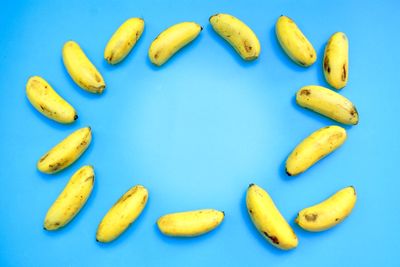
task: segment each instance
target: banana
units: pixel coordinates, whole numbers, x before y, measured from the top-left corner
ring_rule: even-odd
[[[164,234],[169,236],[190,237],[198,236],[206,233],[211,231],[221,224],[224,218],[224,212],[212,209],[201,209],[203,210],[198,210],[182,212],[168,214],[161,217],[157,220],[157,224],[160,231]]]
[[[240,56],[245,60],[252,60],[257,59],[260,53],[261,49],[260,42],[255,34],[247,25],[237,18],[231,15],[227,14],[217,14],[210,17],[209,20],[214,30],[233,47]]]
[[[94,171],[92,166],[83,166],[73,175],[62,192],[55,201],[50,208],[47,213],[44,222],[44,230],[56,230],[64,226],[70,222],[77,214],[85,204],[91,193],[93,188],[94,182]]]
[[[181,22],[183,23],[176,24],[167,29],[160,34],[156,38],[152,43],[149,49],[148,54],[150,61],[154,64],[158,66],[162,65],[179,50],[195,39],[203,29],[199,24],[192,22]]]
[[[123,60],[129,53],[141,36],[144,29],[144,20],[140,18],[130,18],[123,23],[116,31],[111,38],[107,44],[104,53],[104,57],[107,62],[111,64],[116,64]]]
[[[355,189],[353,186],[349,186],[340,190],[327,199],[320,203],[310,207],[304,209],[300,211],[295,221],[298,225],[304,229],[309,231],[316,232],[323,231],[333,227],[343,221],[351,212],[355,205],[357,198]]]
[[[325,116],[344,124],[348,124],[355,125],[358,123],[359,119],[358,113],[356,108],[350,100],[339,94],[321,86],[315,86],[311,85],[303,87],[298,91],[296,95],[296,99],[297,103],[301,106],[312,110]]]
[[[64,64],[69,74],[76,84],[83,89],[88,91],[92,93],[102,93],[106,86],[103,78],[99,72],[96,68],[90,61],[85,54],[81,48],[75,41],[69,41],[64,44],[62,51],[62,55]]]
[[[346,35],[342,32],[337,32],[331,36],[325,48],[323,64],[324,75],[326,80],[330,85],[336,89],[340,89],[346,86],[348,79],[348,68],[349,64],[348,60],[348,39]]]
[[[123,233],[138,217],[140,215],[146,204],[148,199],[148,192],[146,188],[140,185],[136,185],[126,192],[112,207],[107,213],[102,220],[98,227],[96,235],[96,240],[99,242],[111,242]]]
[[[28,99],[35,109],[36,109],[46,117],[58,122],[66,124],[71,123],[78,119],[77,111],[54,90],[47,81],[42,78],[38,76],[30,77],[26,85],[26,94]]]
[[[81,155],[88,147],[91,141],[92,136],[90,127],[85,127],[75,131],[67,137],[41,157],[37,164],[38,170],[44,173],[52,174],[60,171],[67,167],[77,160]]]
[[[306,67],[310,66],[316,61],[317,57],[314,47],[304,35],[298,27],[293,20],[286,16],[281,15],[278,20],[275,27],[277,38],[281,46],[288,56],[296,63],[301,66]]]
[[[246,198],[246,203],[249,214],[254,224],[260,233],[275,247],[285,250],[294,249],[298,244],[298,239],[293,230],[278,210],[268,193],[260,187],[254,184],[250,184],[247,191]]]
[[[286,172],[289,176],[293,176],[302,173],[318,161],[335,150],[343,144],[347,137],[345,129],[341,127],[337,126],[329,126],[320,129],[314,132],[309,136],[302,141],[293,151],[289,156],[286,162]]]

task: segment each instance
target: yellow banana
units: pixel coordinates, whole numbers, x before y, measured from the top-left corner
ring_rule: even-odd
[[[261,50],[260,42],[255,34],[247,25],[237,18],[231,15],[227,14],[217,14],[210,17],[209,20],[214,30],[234,48],[241,57],[245,60],[252,60],[257,59],[259,55]]]
[[[195,39],[199,34],[203,28],[196,23],[192,22],[183,22],[174,25],[164,31],[159,35],[156,38],[152,43],[149,49],[148,54],[150,61],[154,64],[158,66],[162,65],[179,50]]]
[[[102,93],[106,86],[103,78],[99,72],[96,68],[90,61],[85,54],[81,48],[75,41],[69,41],[64,44],[62,52],[63,61],[66,68],[69,74],[76,84],[83,89],[93,93]]]
[[[276,34],[279,42],[281,46],[288,56],[296,63],[301,66],[307,67],[311,65],[316,61],[317,57],[314,47],[304,35],[298,27],[293,20],[286,16],[280,16],[276,24]]]
[[[346,86],[348,79],[348,44],[348,39],[346,35],[342,32],[337,32],[331,36],[326,46],[324,54],[323,67],[325,78],[330,85],[336,89],[340,89]]]
[[[340,190],[330,197],[322,202],[313,206],[304,209],[300,211],[295,221],[299,226],[306,230],[316,232],[326,230],[338,224],[344,220],[351,212],[356,202],[357,198],[355,188],[352,186],[350,186]]]
[[[138,217],[141,213],[145,206],[147,202],[148,196],[148,192],[146,188],[140,185],[136,185],[126,192],[112,207],[107,213],[102,220],[98,227],[96,235],[96,240],[99,242],[111,242],[122,234]]]
[[[278,210],[268,193],[260,187],[254,184],[250,184],[246,196],[246,203],[249,214],[254,224],[258,230],[263,236],[266,239],[273,245],[278,248],[285,250],[294,249],[298,244],[298,239],[293,230]]]
[[[47,81],[42,78],[38,76],[30,77],[26,85],[26,93],[29,100],[32,105],[41,113],[45,116],[55,121],[66,124],[71,123],[78,119],[77,111],[54,90]]]
[[[314,132],[309,136],[302,141],[293,151],[289,156],[286,162],[286,172],[289,176],[293,176],[303,172],[306,170],[318,161],[335,150],[343,144],[347,137],[345,129],[341,127],[337,126],[329,126],[320,129]]]
[[[49,230],[56,230],[64,226],[70,222],[77,214],[85,204],[91,193],[93,188],[94,182],[94,171],[92,166],[83,166],[73,175],[64,189],[50,208],[47,213],[44,222],[44,229]]]
[[[41,157],[37,164],[37,167],[41,172],[50,174],[58,172],[62,170],[70,165],[78,159],[81,155],[88,147],[91,141],[91,127],[85,127],[75,131],[67,137]]]
[[[173,213],[165,215],[159,218],[157,222],[158,227],[162,233],[169,236],[190,237],[198,236],[206,233],[211,231],[220,225],[224,218],[224,212],[212,209],[205,209],[201,210],[197,210],[184,212]]]
[[[130,18],[123,23],[116,31],[111,38],[107,44],[104,53],[104,57],[107,62],[111,64],[116,64],[123,60],[129,53],[141,36],[144,29],[144,20],[140,18]]]
[[[303,87],[298,91],[296,95],[296,99],[297,103],[301,106],[312,110],[325,116],[344,124],[350,124],[354,125],[358,123],[359,118],[358,113],[356,108],[350,100],[339,94],[321,86],[315,86],[311,85]]]

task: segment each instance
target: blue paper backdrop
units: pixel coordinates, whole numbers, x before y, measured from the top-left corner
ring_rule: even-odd
[[[400,91],[399,84],[400,2],[395,1],[152,1],[1,1],[0,22],[0,125],[0,266],[301,266],[400,266],[399,195],[400,181],[398,174]],[[315,130],[336,123],[295,105],[294,94],[302,86],[310,84],[327,85],[322,74],[321,59],[326,41],[335,31],[345,31],[350,41],[349,85],[340,92],[356,104],[360,114],[360,125],[348,128],[348,139],[344,146],[300,176],[289,178],[284,174],[284,160],[298,142]],[[254,182],[268,190],[284,216],[294,228],[299,238],[299,247],[286,253],[275,249],[259,235],[248,218],[244,201],[247,184]],[[75,171],[84,164],[93,164],[96,172],[95,188],[86,206],[68,226],[57,232],[46,232],[41,227],[47,210]],[[352,184],[358,191],[358,201],[352,215],[338,227],[322,233],[307,233],[294,224],[295,215],[300,209],[320,201],[337,190]],[[109,208],[128,188],[139,183],[145,185],[151,194],[148,205],[138,220],[116,241],[107,245],[96,243],[95,234],[98,223]],[[169,238],[161,235],[155,225],[157,218],[165,213],[209,207],[224,210],[227,216],[221,226],[211,233],[194,239]],[[25,95],[26,80],[33,75],[44,76],[57,91],[77,108],[80,120],[71,125],[60,125],[45,118],[30,105]],[[93,130],[93,142],[87,152],[72,166],[56,175],[43,175],[34,166],[41,155],[71,132],[89,124]],[[221,12],[230,13],[245,21],[259,37],[262,47],[260,58],[253,62],[244,62],[212,29],[208,22],[209,16]],[[85,92],[74,84],[63,67],[61,53],[63,43],[71,39],[77,41],[104,76],[107,86],[105,93],[99,96]],[[147,49],[154,38],[168,26],[183,21],[196,21],[205,27],[200,36],[160,68],[152,66],[147,57]],[[317,63],[305,70],[290,61],[278,45],[274,31],[275,20],[282,14],[292,17],[316,48],[318,55]],[[144,18],[146,24],[144,34],[128,58],[119,66],[109,66],[103,59],[103,50],[111,34],[125,19],[136,16]]]

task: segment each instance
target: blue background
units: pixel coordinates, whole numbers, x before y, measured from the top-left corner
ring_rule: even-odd
[[[0,154],[0,266],[218,266],[399,266],[400,181],[398,174],[400,91],[399,84],[400,2],[393,1],[129,1],[9,1],[2,0],[0,23],[0,119],[1,123]],[[302,85],[315,84],[327,86],[322,73],[321,60],[326,41],[335,31],[345,31],[350,41],[349,84],[340,92],[355,103],[360,113],[360,125],[348,128],[348,140],[341,148],[298,177],[286,177],[283,162],[298,142],[315,130],[336,122],[297,107],[293,95]],[[259,235],[248,218],[244,200],[247,184],[254,182],[265,188],[299,237],[299,247],[288,252],[275,249]],[[57,232],[46,232],[41,227],[47,210],[75,171],[84,164],[94,164],[96,175],[95,189],[85,207],[68,226]],[[293,223],[296,213],[303,208],[320,201],[339,189],[354,184],[358,193],[358,201],[352,215],[340,225],[323,233],[307,233]],[[98,223],[109,208],[122,194],[135,184],[144,184],[150,191],[148,206],[138,220],[115,242],[108,244],[95,243],[95,233]],[[227,216],[220,227],[207,235],[190,239],[169,238],[161,235],[155,225],[157,218],[165,213],[209,207],[224,210]],[[77,108],[80,120],[71,125],[60,125],[45,118],[30,105],[25,95],[26,80],[33,75],[43,76],[57,91]],[[87,152],[72,166],[56,175],[47,175],[37,172],[35,165],[41,155],[74,130],[87,125],[93,128],[93,142]],[[220,12],[230,13],[245,21],[259,37],[262,47],[260,58],[253,62],[244,62],[227,43],[214,33],[208,22],[209,16]],[[77,87],[66,73],[60,56],[63,43],[71,39],[77,41],[104,76],[108,87],[103,95],[92,95]],[[181,21],[196,21],[205,27],[196,40],[177,54],[161,68],[153,67],[147,57],[147,50],[153,39],[165,28]],[[307,69],[299,67],[290,61],[278,45],[274,31],[275,21],[281,13],[292,17],[315,47],[319,57],[316,64]],[[128,58],[121,65],[109,66],[103,59],[103,50],[111,34],[125,19],[136,16],[145,18],[146,27],[142,37]]]

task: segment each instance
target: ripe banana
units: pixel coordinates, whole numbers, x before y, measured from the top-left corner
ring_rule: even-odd
[[[301,66],[307,67],[311,65],[316,61],[317,57],[315,50],[312,45],[309,41],[304,35],[298,27],[293,20],[286,16],[280,16],[276,24],[276,34],[279,42],[281,46],[288,56],[296,63]]]
[[[81,155],[88,147],[91,141],[91,127],[85,127],[75,131],[67,137],[41,157],[37,164],[37,167],[41,172],[50,174],[55,173],[62,170],[70,165],[78,159]]]
[[[140,18],[130,18],[123,23],[116,31],[111,38],[107,44],[104,53],[104,57],[107,62],[111,64],[116,64],[123,60],[129,53],[141,36],[144,29],[144,20]]]
[[[172,26],[164,31],[159,35],[155,39],[152,43],[149,49],[148,54],[150,61],[154,64],[158,66],[162,65],[179,50],[195,39],[199,34],[203,28],[199,24],[192,22],[183,22]]]
[[[148,192],[146,188],[140,185],[136,185],[126,192],[112,207],[107,213],[102,220],[98,227],[96,235],[96,240],[99,242],[111,242],[122,234],[138,217],[141,213],[145,206],[147,202],[148,196]]]
[[[347,137],[345,129],[341,127],[337,126],[329,126],[320,129],[314,132],[309,136],[302,141],[293,151],[289,156],[286,162],[286,172],[289,176],[293,176],[302,173],[318,161],[335,150],[343,144]]]
[[[65,100],[51,87],[47,81],[42,78],[38,76],[34,76],[30,77],[26,85],[26,93],[29,100],[32,105],[41,113],[45,116],[55,121],[66,124],[71,123],[78,119],[77,111]]]
[[[211,231],[220,225],[224,218],[224,212],[212,209],[205,209],[201,210],[197,210],[184,212],[173,213],[165,215],[159,218],[157,222],[158,227],[162,233],[169,236],[190,237],[198,236],[206,233]]]
[[[93,188],[94,182],[94,171],[92,166],[83,166],[73,175],[64,189],[50,208],[47,213],[44,222],[44,229],[49,230],[56,230],[64,226],[70,222],[77,214],[85,204],[91,193]]]
[[[245,60],[252,60],[257,59],[259,55],[261,50],[260,42],[255,34],[247,25],[237,18],[231,15],[227,14],[217,14],[210,17],[209,20],[214,30],[233,47],[240,56]]]
[[[348,124],[357,125],[359,118],[358,113],[356,108],[350,100],[339,94],[321,86],[315,86],[312,85],[303,87],[298,91],[296,95],[296,99],[297,103],[301,106],[312,110],[325,116],[344,124]]]
[[[349,67],[348,58],[348,39],[343,32],[337,32],[331,36],[326,46],[324,54],[323,67],[325,78],[330,85],[336,89],[340,89],[346,86],[348,79],[348,65]]]
[[[298,243],[298,239],[293,230],[278,210],[268,193],[260,187],[254,184],[250,184],[247,191],[246,198],[246,203],[249,214],[254,224],[258,230],[271,244],[280,249],[287,250],[297,247]]]
[[[322,202],[313,206],[304,209],[300,211],[295,221],[299,226],[306,230],[316,232],[326,230],[338,224],[344,220],[351,212],[356,202],[357,198],[355,188],[352,186],[350,186],[340,190],[330,197]]]
[[[66,68],[69,74],[76,84],[83,89],[93,93],[102,93],[106,86],[103,78],[99,72],[96,68],[90,61],[85,54],[81,48],[75,41],[69,41],[64,44],[62,52],[63,61]]]

